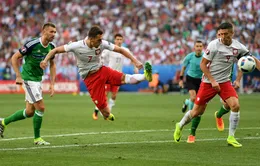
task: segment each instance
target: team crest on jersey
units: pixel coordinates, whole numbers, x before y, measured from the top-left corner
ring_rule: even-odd
[[[233,55],[236,56],[238,55],[238,49],[234,49],[233,47]]]
[[[26,47],[22,47],[21,50],[22,53],[25,53],[27,51]]]
[[[210,50],[208,49],[207,48],[205,52],[208,56],[210,54]]]
[[[95,49],[95,54],[98,55],[101,53],[101,49],[97,49],[96,51]]]

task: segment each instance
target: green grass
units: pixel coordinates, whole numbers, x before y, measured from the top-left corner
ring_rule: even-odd
[[[92,120],[92,113],[94,106],[89,96],[57,95],[51,98],[45,94],[46,111],[41,132],[44,139],[51,142],[51,146],[33,146],[33,138],[32,119],[28,119],[10,124],[5,132],[5,138],[0,140],[0,166],[33,165],[74,165],[111,165],[115,166],[128,165],[163,165],[167,166],[172,165],[188,166],[193,165],[227,166],[228,165],[259,165],[260,115],[259,109],[260,105],[259,100],[260,94],[248,95],[240,95],[241,113],[241,118],[239,128],[236,133],[236,136],[243,145],[243,148],[234,148],[227,145],[226,140],[228,133],[228,122],[229,114],[224,117],[226,127],[224,132],[218,132],[215,126],[214,112],[220,108],[219,97],[215,97],[209,104],[208,108],[203,116],[196,136],[197,142],[194,144],[187,144],[186,141],[189,131],[190,125],[186,126],[183,132],[182,141],[178,144],[173,142],[172,136],[175,125],[182,117],[181,108],[183,101],[188,95],[170,94],[166,95],[119,93],[116,104],[112,111],[117,119],[113,122],[105,121],[99,116],[99,120],[96,121]],[[23,95],[0,95],[0,102],[1,106],[0,117],[6,117],[13,113],[17,110],[25,108]]]

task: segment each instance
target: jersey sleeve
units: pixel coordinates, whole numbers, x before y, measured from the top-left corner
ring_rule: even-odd
[[[240,43],[241,48],[240,49],[239,56],[238,54],[237,59],[239,59],[244,56],[252,56],[248,49],[242,44]]]
[[[67,52],[73,52],[73,50],[80,47],[80,44],[79,43],[80,41],[77,42],[69,42],[69,43],[64,45],[64,50]]]
[[[189,64],[191,56],[191,54],[188,54],[184,59],[182,65],[183,63],[183,66],[187,67]]]
[[[36,41],[37,39],[36,40],[32,40],[26,43],[20,48],[19,47],[19,52],[24,56],[31,52],[34,46],[36,45],[34,44],[38,42]]]
[[[204,58],[210,61],[212,61],[213,57],[214,58],[216,51],[217,47],[216,49],[216,43],[213,41],[209,43],[206,50],[203,55]]]
[[[102,41],[102,45],[104,49],[109,49],[107,50],[113,51],[115,47],[115,45],[107,41],[103,40]]]

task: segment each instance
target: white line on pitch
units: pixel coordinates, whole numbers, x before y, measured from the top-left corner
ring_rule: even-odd
[[[174,143],[173,140],[163,140],[161,141],[149,141],[131,142],[115,142],[101,143],[97,143],[76,145],[74,144],[70,145],[66,145],[48,146],[41,146],[25,148],[1,148],[0,151],[23,151],[30,150],[47,149],[65,148],[76,147],[86,147],[100,146],[117,145],[121,145],[138,144],[148,144],[165,143]],[[212,139],[197,139],[196,141],[202,142],[219,141],[223,141],[227,139],[225,138],[216,138]],[[243,140],[256,140],[260,139],[260,137],[244,137],[242,138],[238,138],[236,139]],[[180,141],[183,142],[185,142],[185,140]]]
[[[168,132],[173,131],[175,130],[165,129],[160,129],[156,130],[142,130],[124,131],[116,131],[100,132],[96,132],[78,133],[67,134],[51,135],[46,135],[41,137],[49,138],[64,137],[77,136],[90,135],[107,134],[116,134],[133,133],[142,133],[159,132]],[[16,137],[18,138],[14,138],[0,139],[0,143],[2,141],[11,141],[18,140],[31,139],[34,137]],[[255,130],[260,129],[260,127],[247,127],[243,128],[238,128],[238,130]],[[202,128],[200,129],[197,130],[205,131],[216,130],[216,128]],[[190,130],[188,129],[183,129],[186,130]]]

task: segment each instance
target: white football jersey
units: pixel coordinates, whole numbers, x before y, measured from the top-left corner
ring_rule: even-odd
[[[209,43],[207,48],[204,54],[203,53],[203,57],[212,62],[208,63],[208,67],[212,76],[216,81],[216,82],[221,83],[225,82],[230,81],[230,77],[232,72],[233,65],[237,60],[238,56],[242,56],[249,52],[247,48],[242,44],[236,40],[232,39],[232,44],[229,46],[224,45],[221,41],[221,39],[215,39]],[[206,83],[210,83],[209,79],[204,75],[203,74],[202,81]]]
[[[77,59],[77,65],[79,72],[80,75],[82,79],[85,79],[88,73],[91,71],[99,69],[102,65],[100,58],[102,51],[105,49],[112,50],[110,51],[114,50],[114,44],[104,40],[102,40],[102,42],[98,48],[89,48],[87,44],[86,44],[84,40],[79,40],[81,41],[72,42],[63,46],[66,52],[73,52]]]
[[[105,50],[101,53],[103,54],[101,56],[103,64],[111,68],[120,72],[122,72],[123,65],[124,63],[124,59],[125,59],[124,55],[121,54],[113,51]],[[120,47],[122,48],[126,50],[126,51],[130,53],[129,49],[124,47]]]

